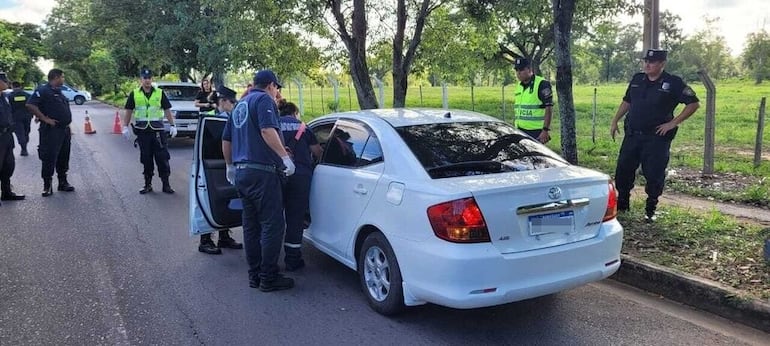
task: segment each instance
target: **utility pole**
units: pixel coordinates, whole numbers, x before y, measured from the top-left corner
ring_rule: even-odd
[[[659,49],[659,20],[660,16],[659,11],[659,0],[645,0],[644,10],[643,47],[643,52],[645,52],[649,49]]]

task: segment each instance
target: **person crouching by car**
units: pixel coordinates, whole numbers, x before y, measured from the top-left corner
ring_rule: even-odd
[[[222,254],[221,248],[238,249],[243,249],[243,244],[236,242],[230,235],[230,229],[219,229],[218,245],[212,241],[211,234],[202,234],[200,237],[199,251],[208,254]],[[224,86],[220,86],[217,90],[216,95],[213,95],[212,99],[216,99],[218,108],[220,112],[218,116],[221,117],[227,118],[232,111],[236,103],[236,92]]]
[[[291,175],[283,189],[286,226],[284,245],[285,256],[284,261],[286,271],[294,271],[306,266],[302,257],[301,248],[305,217],[309,207],[310,184],[313,172],[314,162],[320,159],[322,154],[322,149],[312,131],[300,120],[297,106],[293,103],[282,100],[278,103],[280,118],[280,124],[287,151],[292,155],[296,168],[295,174]]]

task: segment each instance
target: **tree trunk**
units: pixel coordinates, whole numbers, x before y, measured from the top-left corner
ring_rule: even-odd
[[[430,7],[431,0],[423,0],[420,9],[415,18],[416,22],[413,35],[409,43],[406,53],[404,54],[405,33],[407,18],[406,0],[398,0],[397,7],[397,23],[396,32],[393,43],[393,67],[392,71],[394,85],[393,86],[393,108],[404,108],[408,84],[408,78],[417,48],[421,42],[421,38],[427,17],[438,6]]]
[[[571,30],[575,6],[574,0],[552,0],[554,23],[556,70],[557,70],[556,83],[561,129],[561,137],[562,155],[566,160],[572,164],[578,164],[575,124],[575,113],[572,89],[572,70],[570,54]]]
[[[345,19],[341,9],[341,0],[330,0],[329,3],[337,26],[336,30],[348,51],[350,59],[351,78],[355,88],[360,109],[373,109],[378,108],[378,103],[369,74],[369,70],[366,61],[366,46],[367,28],[365,0],[354,0],[354,7],[352,15],[351,30],[348,31]]]

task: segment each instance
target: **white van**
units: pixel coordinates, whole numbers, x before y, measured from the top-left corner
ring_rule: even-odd
[[[195,100],[200,88],[199,84],[187,82],[166,82],[161,81],[153,83],[154,86],[163,90],[172,105],[171,111],[175,119],[175,123],[178,133],[177,137],[186,137],[195,138],[196,131],[198,126],[199,108],[195,106]],[[169,125],[164,117],[164,126],[168,131]]]

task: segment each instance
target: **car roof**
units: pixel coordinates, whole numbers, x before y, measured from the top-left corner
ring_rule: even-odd
[[[153,82],[153,84],[160,87],[163,86],[187,86],[200,87],[197,83],[187,82],[178,82],[160,81],[156,81],[158,82]]]
[[[410,108],[397,108],[393,109],[375,109],[336,113],[327,115],[317,119],[328,118],[336,118],[340,117],[380,119],[384,120],[394,127],[399,127],[428,124],[439,123],[470,122],[488,122],[490,121],[499,122],[503,121],[497,118],[480,113],[465,110],[449,109]]]

